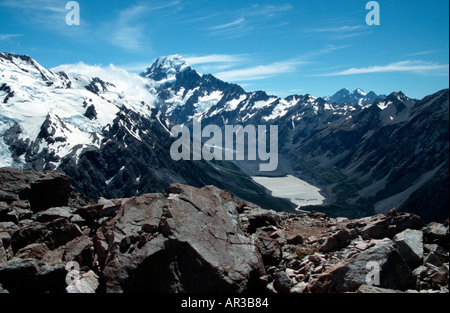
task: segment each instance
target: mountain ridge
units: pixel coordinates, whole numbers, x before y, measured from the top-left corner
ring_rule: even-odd
[[[279,169],[267,175],[278,176],[292,174],[322,189],[328,200],[324,206],[304,209],[320,209],[332,215],[364,216],[386,211],[395,206],[400,210],[413,210],[428,219],[445,219],[448,214],[448,191],[439,196],[433,195],[432,213],[424,202],[415,208],[409,199],[432,193],[434,186],[444,186],[448,171],[443,164],[448,156],[448,132],[445,127],[448,123],[448,90],[442,90],[421,100],[410,99],[401,92],[394,92],[369,104],[345,102],[338,104],[308,95],[293,95],[283,98],[270,95],[263,91],[247,92],[238,85],[224,82],[210,74],[199,74],[178,55],[158,58],[156,62],[141,73],[141,77],[148,76],[148,88],[151,101],[127,94],[113,84],[98,78],[63,72],[53,73],[39,66],[29,57],[2,53],[0,57],[2,72],[0,95],[3,100],[0,134],[2,138],[0,145],[4,165],[25,166],[31,169],[60,170],[72,177],[77,188],[95,199],[112,189],[111,197],[131,196],[147,191],[163,190],[171,182],[189,183],[196,186],[215,184],[230,190],[241,197],[249,196],[261,205],[270,197],[267,191],[253,183],[249,176],[260,174],[254,162],[200,162],[192,168],[187,164],[172,162],[168,153],[171,141],[170,128],[176,124],[191,125],[194,118],[201,118],[205,125],[266,125],[277,124],[279,128]],[[31,120],[23,103],[37,103]],[[294,209],[282,200],[278,204],[282,210]],[[144,180],[139,173],[144,167],[147,176]],[[355,90],[362,96],[368,95],[361,90]],[[41,104],[47,104],[53,109],[43,108]],[[421,140],[413,140],[411,133]]]

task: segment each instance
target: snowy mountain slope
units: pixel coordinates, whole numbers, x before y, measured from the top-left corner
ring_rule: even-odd
[[[448,123],[442,122],[448,114],[448,90],[438,92],[430,101],[410,99],[401,92],[394,92],[387,96],[377,95],[373,92],[366,93],[360,89],[351,92],[344,88],[332,97],[316,98],[310,95],[293,95],[283,99],[261,91],[247,92],[237,85],[225,83],[211,75],[199,74],[177,55],[160,59],[142,75],[157,80],[158,87],[156,91],[159,101],[154,103],[175,122],[189,125],[193,117],[201,117],[203,125],[213,124],[222,127],[226,125],[279,125],[279,167],[272,175],[293,174],[322,189],[327,198],[327,204],[321,208],[315,207],[311,209],[321,209],[332,215],[361,216],[384,212],[395,206],[401,210],[418,212],[428,220],[441,219],[448,215],[448,192],[441,195],[433,195],[434,202],[413,207],[410,200],[425,193],[431,194],[431,186],[445,186],[444,178],[448,177],[448,169],[444,164],[448,157]],[[257,162],[245,161],[233,162],[249,175],[261,175]],[[421,114],[419,108],[436,106],[436,102],[444,104],[433,116]],[[425,139],[427,132],[432,140]]]
[[[268,208],[282,207],[288,209],[293,206],[288,200],[272,198],[264,188],[256,184],[237,168],[228,165],[224,168],[216,164],[212,166],[205,161],[181,162],[173,161],[170,155],[171,144],[174,140],[170,135],[170,130],[174,124],[158,109],[154,106],[156,81],[126,73],[119,69],[111,68],[101,71],[97,68],[82,65],[56,67],[66,72],[48,71],[28,56],[0,53],[0,165],[28,169],[61,171],[69,176],[76,190],[94,199],[101,196],[111,198],[128,197],[150,192],[164,192],[170,183],[180,182],[196,186],[213,185],[229,190],[241,198],[250,200]],[[89,72],[103,74],[101,78],[88,76]],[[114,84],[102,78],[112,78]],[[211,97],[204,101],[214,101]],[[170,78],[170,73],[164,79]]]
[[[269,175],[294,175],[320,188],[327,199],[323,206],[310,208],[324,211],[333,216],[358,217],[386,211],[392,207],[419,214],[426,220],[441,220],[448,217],[448,89],[420,100],[411,99],[399,91],[372,101],[374,96],[361,90],[341,92],[358,100],[354,101],[333,101],[305,94],[280,98],[261,91],[247,92],[238,85],[224,82],[209,74],[199,74],[178,55],[160,58],[138,77],[115,68],[102,72],[84,65],[56,67],[62,72],[47,70],[29,57],[2,53],[0,57],[0,166],[62,171],[71,177],[76,189],[93,198],[103,196],[114,198],[164,190],[170,182],[180,182],[198,186],[212,184],[229,190],[239,197],[269,208],[290,209],[292,204],[270,197],[262,187],[251,181],[249,175],[259,175],[259,161],[209,162],[174,162],[168,154],[173,140],[168,132],[174,124],[191,124],[194,118],[202,118],[202,125],[278,125],[279,160],[278,169]]]
[[[345,115],[357,109],[361,109],[361,105],[357,103],[334,103],[328,102],[321,98],[316,98],[310,95],[293,95],[283,99],[275,96],[269,95],[262,91],[246,92],[238,85],[224,82],[209,74],[204,75],[197,72],[179,55],[158,58],[153,65],[139,75],[150,80],[157,98],[155,105],[165,113],[173,121],[180,124],[189,123],[194,117],[203,119],[216,124],[256,123],[266,124],[287,115],[291,112],[302,110],[311,110],[315,115],[322,114],[325,110],[334,115]],[[369,98],[365,99],[364,103],[367,103]]]
[[[54,169],[58,167],[62,158],[73,150],[75,146],[81,145],[85,147],[98,147],[103,137],[103,129],[112,123],[118,112],[126,108],[144,115],[150,115],[154,106],[138,98],[126,95],[123,90],[118,90],[113,84],[105,82],[98,78],[91,78],[76,74],[69,74],[62,72],[55,74],[49,71],[27,56],[20,56],[2,53],[0,59],[1,87],[0,98],[3,103],[0,109],[3,133],[7,133],[7,140],[12,141],[13,132],[4,129],[16,125],[20,127],[20,131],[16,132],[15,144],[34,147],[29,155],[23,154],[13,156],[13,160],[3,161],[3,166],[16,166],[23,167],[27,161],[24,157],[38,154],[45,150],[52,156],[52,161],[46,165],[46,169]],[[47,140],[50,135],[53,139]]]

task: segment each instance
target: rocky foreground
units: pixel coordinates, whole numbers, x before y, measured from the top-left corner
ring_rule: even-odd
[[[109,292],[218,292],[241,293],[248,292],[291,293],[344,292],[448,292],[449,272],[449,225],[437,223],[425,224],[418,216],[391,210],[386,216],[380,215],[353,220],[345,218],[332,219],[321,213],[291,214],[264,210],[253,204],[234,199],[229,192],[210,186],[201,189],[179,184],[171,185],[165,194],[149,194],[127,199],[101,199],[96,203],[74,192],[67,177],[61,174],[0,168],[0,292]]]

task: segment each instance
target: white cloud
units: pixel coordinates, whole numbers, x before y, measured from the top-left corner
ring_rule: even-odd
[[[62,2],[59,0],[23,0],[19,1],[1,1],[0,6],[12,8],[17,12],[22,15],[31,23],[42,25],[48,27],[53,27],[56,25],[65,23],[65,15],[67,11],[65,9],[66,2]]]
[[[245,55],[237,55],[217,54],[210,54],[212,55],[196,56],[188,56],[184,58],[188,64],[193,65],[201,64],[218,63],[237,63],[241,62],[245,60]]]
[[[288,60],[290,61],[277,62],[267,65],[261,65],[249,68],[225,71],[214,74],[217,77],[225,81],[246,81],[259,80],[275,76],[281,74],[295,71],[298,66],[307,63],[296,60]]]
[[[359,25],[351,26],[345,25],[343,26],[333,27],[329,27],[310,29],[306,31],[309,32],[328,33],[332,32],[333,33],[345,33],[358,31],[363,29],[367,29],[367,27],[365,26]]]
[[[293,9],[292,5],[288,4],[282,5],[260,5],[256,4],[251,6],[227,12],[223,12],[229,22],[227,22],[213,26],[208,29],[211,35],[218,36],[223,36],[231,38],[243,37],[253,31],[257,31],[263,29],[273,28],[286,25],[287,21],[283,19],[283,23],[274,23],[273,19],[282,18],[284,13]]]
[[[125,50],[132,51],[140,51],[143,47],[142,41],[144,37],[144,26],[138,21],[143,17],[145,12],[147,12],[148,8],[145,4],[140,4],[138,5],[133,5],[122,11],[120,13],[118,17],[110,27],[112,30],[111,43]]]
[[[52,72],[58,72],[63,71],[67,73],[81,74],[90,77],[97,77],[116,86],[118,90],[123,91],[129,95],[137,97],[146,101],[152,101],[155,97],[148,89],[150,81],[134,73],[131,73],[122,68],[110,64],[109,66],[89,65],[81,62],[74,64],[67,64],[58,66],[51,69]]]
[[[400,72],[411,72],[421,74],[438,74],[449,70],[449,65],[431,62],[415,61],[408,60],[406,61],[397,62],[386,65],[379,66],[377,65],[365,67],[356,67],[337,72],[331,73],[321,74],[317,76],[336,76],[353,75],[362,74],[377,73]]]
[[[220,25],[218,25],[211,28],[213,29],[223,29],[235,27],[242,25],[245,21],[245,18],[240,18],[232,22]]]
[[[405,56],[411,57],[414,56],[420,56],[434,54],[441,52],[441,50],[425,50],[427,51],[422,51],[414,53],[412,53]]]
[[[12,38],[14,38],[22,36],[21,34],[0,34],[0,39],[1,41],[8,40]]]

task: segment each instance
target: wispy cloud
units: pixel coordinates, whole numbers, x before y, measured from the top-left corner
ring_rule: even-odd
[[[300,31],[301,33],[313,36],[321,35],[334,40],[353,38],[371,33],[373,31],[366,25],[354,25],[344,24],[346,25],[338,24],[334,25],[336,26],[331,26],[311,28],[304,29]]]
[[[232,22],[220,25],[214,26],[211,28],[217,30],[223,29],[227,29],[235,27],[239,27],[239,26],[244,24],[245,22],[245,18],[240,18]]]
[[[177,12],[182,9],[182,4],[180,0],[176,0],[172,1],[162,1],[155,3],[141,2],[132,5],[120,11],[117,17],[106,27],[105,31],[111,33],[110,40],[112,44],[129,52],[139,52],[149,48],[146,44],[149,40],[149,27],[148,22],[156,13],[160,18],[164,12]]]
[[[142,41],[144,37],[144,27],[141,20],[149,9],[148,5],[142,4],[138,4],[129,7],[121,12],[111,25],[108,25],[112,33],[109,41],[114,45],[128,51],[137,51],[141,50],[143,46]]]
[[[435,54],[441,52],[441,50],[424,50],[426,51],[422,51],[414,53],[412,53],[405,56],[411,57],[414,56],[419,56]]]
[[[296,60],[287,60],[289,61],[276,62],[271,64],[265,65],[261,65],[253,67],[241,69],[237,69],[215,73],[214,75],[219,78],[225,81],[248,81],[265,79],[271,77],[284,73],[292,72],[296,70],[298,66],[305,64],[307,63],[302,61]]]
[[[365,26],[359,25],[350,26],[348,25],[342,25],[344,26],[332,27],[324,27],[316,28],[305,30],[306,32],[325,33],[345,33],[359,31],[366,28]]]
[[[287,22],[281,23],[273,23],[273,19],[281,17],[285,13],[293,9],[292,5],[288,4],[282,5],[260,5],[256,4],[246,8],[223,13],[228,16],[228,20],[220,24],[214,25],[209,28],[210,35],[221,36],[232,38],[241,37],[247,35],[251,32],[265,28],[269,27],[285,26]]]
[[[319,76],[341,76],[350,75],[367,74],[378,73],[401,72],[408,72],[427,75],[437,74],[439,75],[447,72],[448,76],[449,64],[443,64],[432,62],[416,61],[409,60],[405,61],[397,62],[386,65],[377,65],[365,67],[355,67],[341,71],[316,75]]]
[[[13,0],[11,1],[1,1],[0,6],[12,8],[19,14],[25,16],[26,20],[31,21],[32,23],[49,27],[53,27],[59,24],[65,23],[65,12],[67,12],[65,9],[66,2],[62,2],[58,0]]]
[[[204,64],[209,63],[236,63],[244,61],[246,58],[246,56],[241,54],[232,54],[234,55],[226,54],[210,54],[212,55],[196,56],[186,56],[185,59],[190,65]]]
[[[188,64],[195,66],[198,71],[203,73],[207,73],[218,72],[238,66],[248,61],[248,56],[243,54],[210,54],[212,55],[194,56],[186,56],[185,59]]]
[[[22,34],[0,34],[0,40],[3,41],[18,37],[22,36]]]

